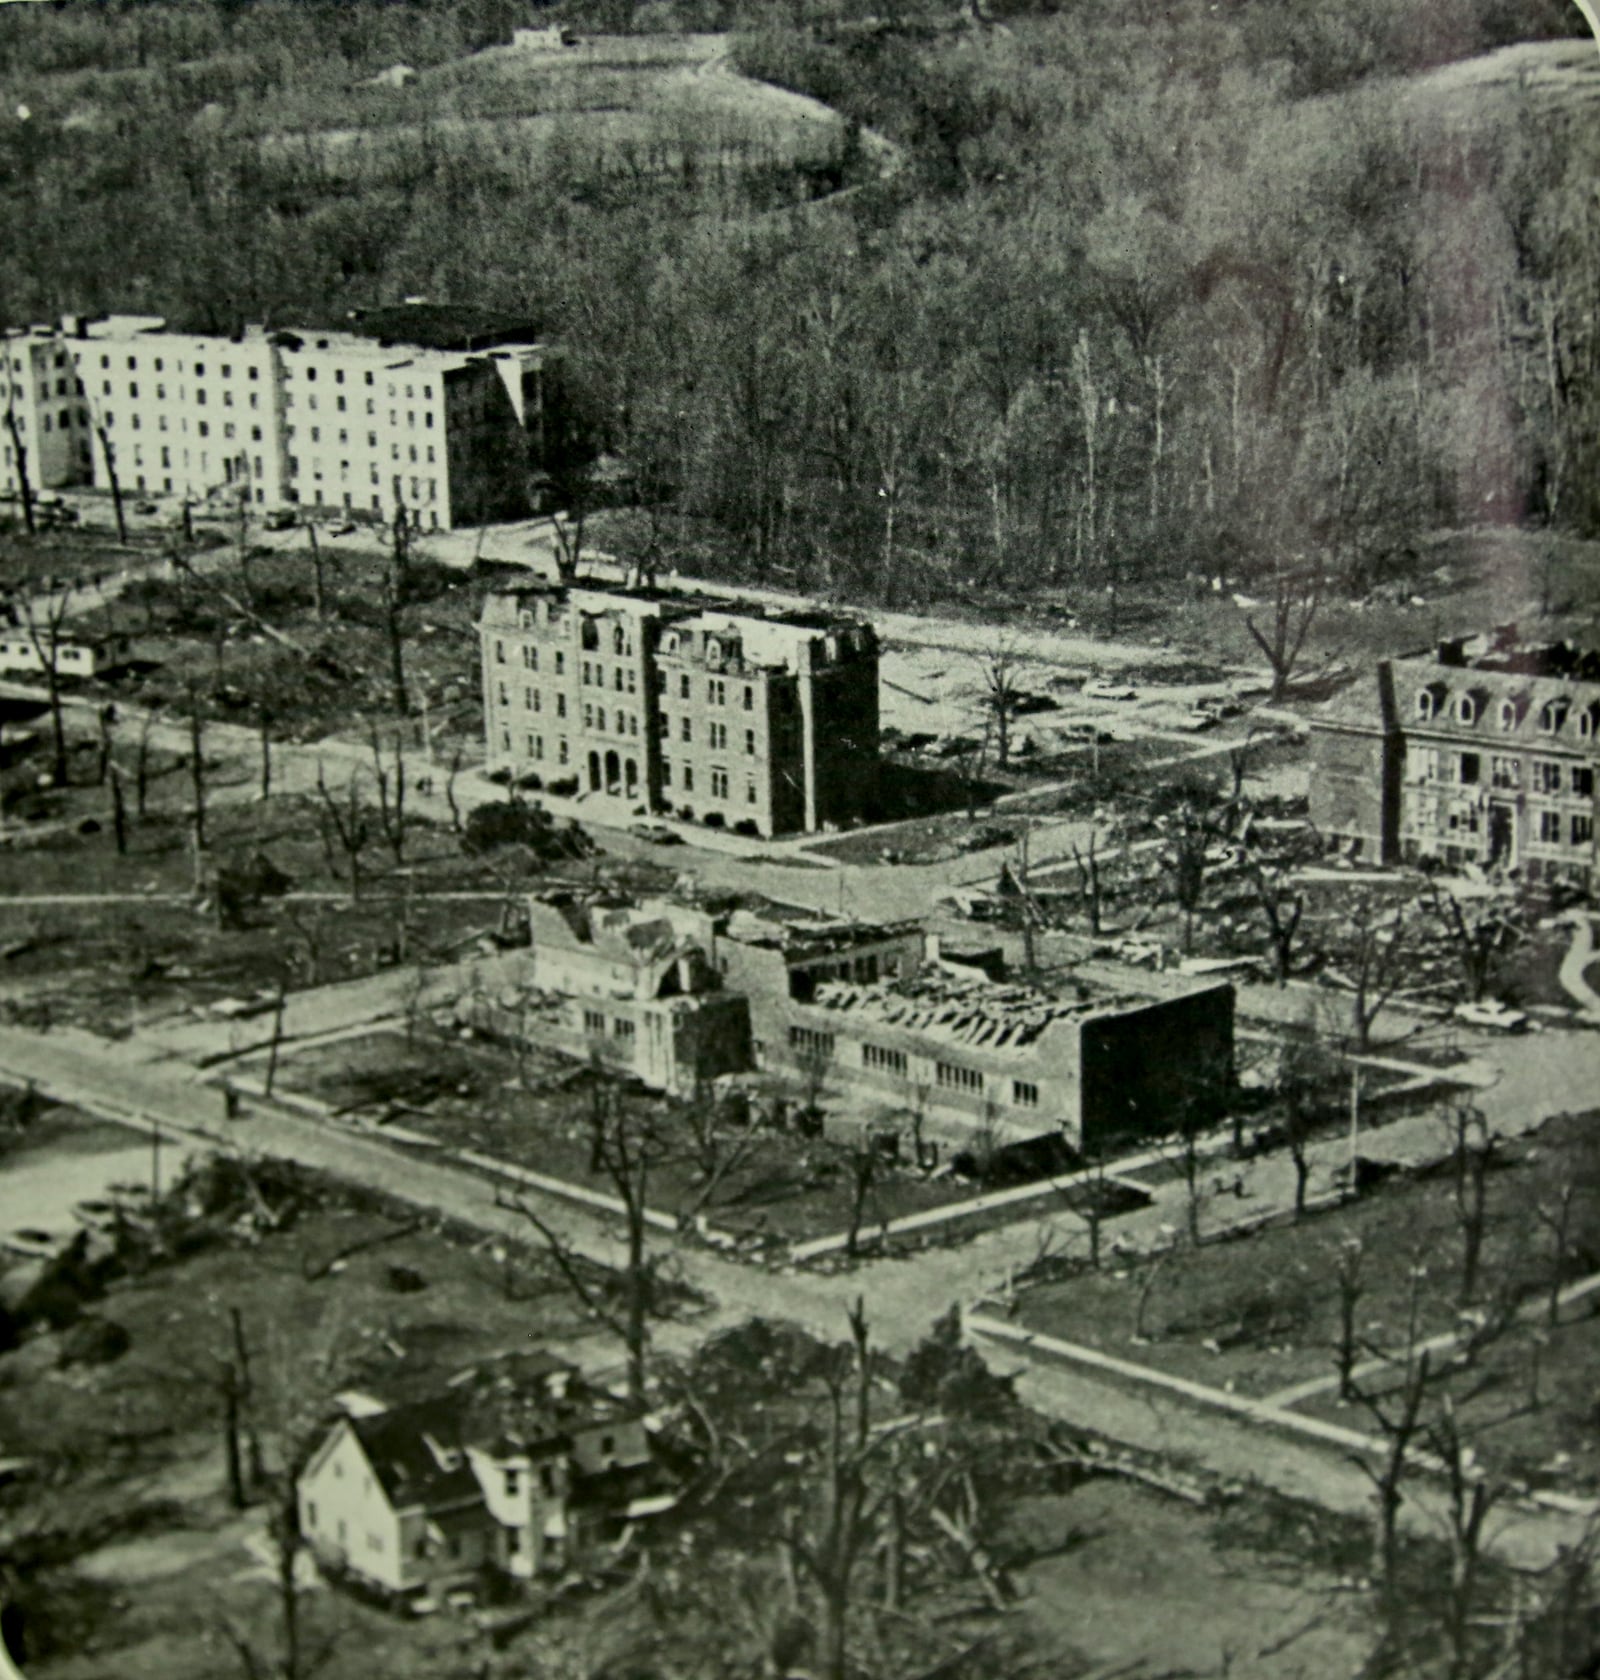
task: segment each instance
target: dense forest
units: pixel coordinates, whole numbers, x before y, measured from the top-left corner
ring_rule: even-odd
[[[1534,87],[1433,97],[1421,73],[1516,40],[1583,30],[1567,0],[1229,0],[1062,0],[1058,5],[577,0],[542,9],[500,0],[151,0],[138,5],[6,7],[0,19],[0,200],[12,237],[0,251],[0,319],[16,322],[82,309],[143,308],[215,331],[248,319],[323,318],[411,294],[514,311],[569,344],[587,422],[638,504],[718,532],[751,571],[894,603],[981,588],[1081,598],[1188,571],[1241,577],[1319,562],[1358,590],[1379,582],[1429,528],[1517,521],[1600,535],[1600,123],[1544,104]],[[277,100],[348,101],[353,83],[388,64],[449,65],[543,14],[584,30],[730,29],[734,62],[749,74],[827,99],[846,116],[827,172],[753,163],[739,180],[680,145],[670,171],[622,170],[577,117],[537,158],[506,145],[494,128],[421,134],[355,175],[263,130]]]

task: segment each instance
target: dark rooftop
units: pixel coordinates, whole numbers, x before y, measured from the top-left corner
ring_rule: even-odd
[[[461,306],[423,303],[407,303],[352,311],[342,325],[346,330],[375,339],[382,344],[405,344],[443,351],[478,352],[509,342],[528,343],[540,339],[538,322]]]

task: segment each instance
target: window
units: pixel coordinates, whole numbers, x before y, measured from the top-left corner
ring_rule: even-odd
[[[692,741],[692,724],[690,719],[686,715],[681,721],[681,739],[686,743]]]
[[[1559,843],[1561,836],[1561,820],[1559,812],[1543,810],[1538,813],[1539,823],[1539,831],[1538,836],[1541,843]]]
[[[1533,786],[1536,793],[1546,795],[1558,795],[1562,788],[1562,766],[1559,762],[1547,761],[1535,761],[1533,768]]]
[[[566,738],[561,738],[559,742],[558,762],[565,766],[569,760],[569,744]],[[564,716],[564,698],[558,709]]]
[[[729,782],[726,770],[714,768],[710,771],[711,792],[713,797],[720,799],[727,799]]]
[[[604,1034],[606,1027],[606,1018],[603,1012],[589,1009],[584,1009],[583,1014],[584,1032],[591,1034]]]
[[[623,669],[619,666],[614,673],[614,687],[617,692],[623,692],[625,687],[625,679]]]
[[[709,727],[710,745],[713,750],[725,750],[727,743],[727,729],[725,724],[713,722]]]
[[[1497,789],[1516,789],[1520,787],[1520,760],[1511,757],[1495,756],[1491,762],[1491,774],[1492,786]]]
[[[567,702],[565,694],[559,693],[556,696],[556,712],[558,717],[563,718],[567,716]]]
[[[756,739],[754,730],[746,730],[745,735],[745,751],[748,756],[754,756],[756,752]]]
[[[790,1048],[800,1055],[823,1059],[831,1059],[834,1054],[835,1042],[833,1034],[801,1026],[791,1025],[788,1030]]]
[[[1504,732],[1509,732],[1515,728],[1518,718],[1518,710],[1516,702],[1508,699],[1502,702],[1499,709],[1498,718],[1499,728]]]
[[[1572,780],[1571,791],[1575,796],[1592,797],[1594,792],[1594,772],[1591,766],[1575,766],[1572,771]]]
[[[1458,768],[1458,780],[1463,785],[1478,785],[1480,778],[1481,767],[1479,754],[1473,753],[1465,753],[1460,756]]]
[[[1592,843],[1594,833],[1592,816],[1587,814],[1575,814],[1570,820],[1570,842],[1574,845],[1588,845]]]
[[[306,1505],[306,1525],[308,1529],[315,1529],[317,1521],[317,1509],[314,1501],[308,1501]]]
[[[685,766],[683,770],[683,786],[685,791],[693,792],[694,788],[694,774],[692,766]]]
[[[661,779],[663,787],[670,787],[672,783],[672,770],[670,761],[662,760],[661,765]]]
[[[907,1058],[905,1052],[867,1043],[862,1046],[862,1061],[864,1067],[871,1070],[885,1072],[904,1077],[907,1071]]]
[[[1478,712],[1477,703],[1474,697],[1470,695],[1462,695],[1458,701],[1456,707],[1457,720],[1464,724],[1471,724],[1476,722]]]
[[[523,692],[523,705],[525,710],[531,711],[535,709],[535,695],[533,689],[529,687],[524,687]]]
[[[1542,733],[1550,734],[1558,732],[1564,722],[1568,709],[1568,702],[1562,699],[1548,701],[1541,709],[1539,720],[1539,728]]]
[[[686,674],[680,676],[680,698],[685,699],[690,698],[691,692],[691,678]]]
[[[504,1472],[505,1493],[507,1497],[516,1497],[519,1492],[519,1473],[517,1469],[511,1468]]]
[[[1037,1108],[1039,1100],[1039,1092],[1037,1083],[1013,1079],[1012,1084],[1012,1102],[1015,1107]]]
[[[746,791],[747,804],[755,806],[758,802],[758,793],[756,781],[747,778]]]
[[[557,650],[555,657],[555,665],[556,673],[559,675],[564,673],[564,651]]]
[[[583,722],[585,729],[592,729],[594,726],[594,711],[592,705],[586,702],[583,708]]]
[[[503,707],[509,705],[507,685],[502,682],[497,685],[497,690],[498,704]]]
[[[260,426],[251,426],[251,441],[259,443],[262,439],[262,432]]]
[[[612,1027],[613,1037],[631,1045],[636,1036],[635,1023],[630,1019],[618,1017],[613,1020]]]
[[[726,692],[726,682],[718,678],[708,681],[708,699],[711,703],[719,705],[725,704]]]
[[[496,663],[505,663],[505,648],[502,640],[496,639],[494,645],[495,657]]]
[[[1437,690],[1426,688],[1418,692],[1416,703],[1416,712],[1419,719],[1424,721],[1432,719],[1436,714],[1439,697]]]
[[[938,1061],[935,1066],[937,1084],[942,1088],[971,1092],[982,1092],[984,1081],[981,1071]]]
[[[1594,737],[1597,707],[1591,705],[1580,714],[1578,722],[1578,732],[1581,739],[1588,740]]]

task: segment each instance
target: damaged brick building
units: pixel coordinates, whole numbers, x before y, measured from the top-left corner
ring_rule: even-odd
[[[1531,880],[1569,879],[1590,886],[1595,880],[1596,765],[1600,757],[1600,655],[1563,644],[1528,644],[1509,625],[1486,635],[1442,641],[1436,649],[1386,661],[1324,709],[1312,725],[1311,818],[1319,829],[1350,852],[1385,864],[1429,859],[1519,871]]]
[[[878,642],[869,623],[823,613],[732,612],[727,604],[663,590],[539,584],[489,596],[480,619],[487,767],[527,780],[620,798],[631,805],[766,836],[838,827],[870,816],[876,798],[879,748]]]

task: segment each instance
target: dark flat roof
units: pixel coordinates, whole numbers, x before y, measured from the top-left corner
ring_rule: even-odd
[[[520,318],[457,305],[399,304],[354,311],[341,324],[345,329],[384,343],[408,344],[436,350],[466,352],[481,350],[509,342],[527,343],[540,339],[539,323]]]

